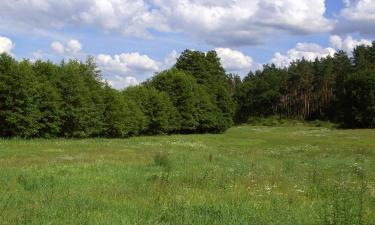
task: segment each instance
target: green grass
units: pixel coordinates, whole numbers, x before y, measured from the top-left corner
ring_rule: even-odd
[[[305,126],[279,127],[241,126],[232,128],[222,135],[180,135],[123,139],[53,140],[0,140],[0,224],[54,224],[171,224],[175,225],[222,224],[271,224],[290,225],[320,224],[327,225],[352,224],[375,225],[375,130],[338,130]]]

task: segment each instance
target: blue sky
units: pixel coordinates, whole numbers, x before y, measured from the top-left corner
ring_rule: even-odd
[[[204,51],[215,49],[218,53],[226,70],[244,76],[248,71],[258,69],[265,63],[274,63],[279,67],[285,66],[292,61],[303,57],[309,59],[331,55],[338,49],[342,49],[350,53],[355,46],[362,44],[369,45],[375,36],[375,0],[201,0],[67,0],[63,1],[43,0],[1,0],[0,5],[0,52],[7,52],[19,59],[26,58],[59,61],[64,58],[75,58],[83,60],[89,55],[94,56],[105,77],[115,88],[122,88],[142,81],[150,77],[155,73],[171,66],[180,52],[187,48]]]

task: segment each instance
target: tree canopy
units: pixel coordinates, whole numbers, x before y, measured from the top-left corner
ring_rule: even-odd
[[[66,137],[73,138],[96,137],[109,137],[118,138],[139,135],[154,135],[176,133],[222,133],[235,123],[243,123],[254,117],[267,117],[274,116],[305,120],[328,120],[349,128],[373,128],[375,124],[375,42],[370,46],[358,46],[350,56],[341,50],[334,55],[310,61],[303,59],[291,63],[288,67],[278,68],[274,65],[264,65],[262,70],[251,72],[242,79],[237,74],[226,74],[215,51],[204,52],[185,50],[172,68],[159,73],[138,86],[129,87],[122,91],[111,88],[102,78],[93,58],[89,58],[84,62],[76,60],[63,61],[58,64],[51,62],[22,60],[18,61],[6,53],[0,54],[0,137]]]
[[[246,122],[250,117],[257,117],[278,116],[281,118],[289,118],[307,120],[326,120],[341,124],[343,127],[360,128],[367,128],[374,127],[374,122],[375,114],[373,109],[374,101],[373,97],[374,89],[373,81],[375,78],[375,42],[370,46],[360,46],[354,49],[352,57],[343,51],[339,51],[332,57],[330,56],[312,61],[308,61],[304,59],[293,62],[289,67],[283,68],[277,68],[273,65],[268,65],[264,66],[263,70],[248,74],[243,80],[241,84],[237,85],[234,96],[237,106],[235,120],[238,123]]]

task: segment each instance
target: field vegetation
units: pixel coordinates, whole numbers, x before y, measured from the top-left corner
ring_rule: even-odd
[[[263,126],[240,126],[231,128],[224,134],[203,134],[139,137],[124,139],[89,139],[79,140],[57,139],[42,139],[26,140],[20,139],[0,140],[0,225],[26,224],[40,225],[45,224],[189,224],[254,224],[307,225],[311,224],[336,225],[370,225],[375,223],[375,130],[338,130],[324,126],[319,127],[303,124],[285,124],[277,127]]]

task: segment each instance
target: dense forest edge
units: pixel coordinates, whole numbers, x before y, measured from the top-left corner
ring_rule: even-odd
[[[222,133],[235,124],[246,123],[254,118],[274,118],[307,121],[321,120],[338,124],[344,128],[375,128],[375,42],[370,46],[357,46],[350,57],[345,51],[339,51],[333,56],[309,61],[304,59],[293,62],[287,68],[278,68],[274,65],[264,65],[263,69],[250,73],[242,80],[239,75],[226,73],[215,51],[204,52],[185,50],[171,69],[156,74],[152,78],[137,86],[120,91],[112,88],[104,81],[93,59],[89,58],[84,62],[76,60],[63,61],[59,64],[48,61],[17,60],[5,53],[0,55],[0,137],[14,137],[32,138],[37,137],[64,137],[71,138],[104,137],[117,138],[143,135],[205,133]]]

